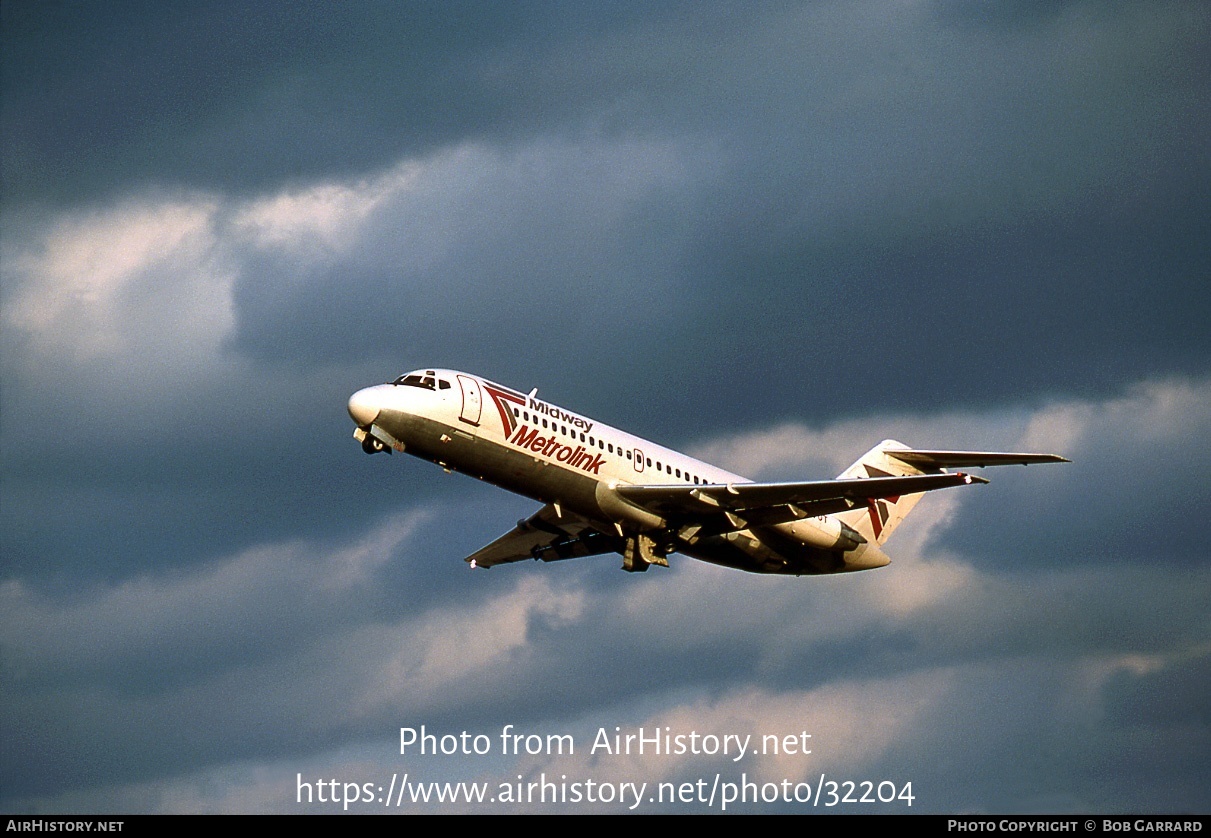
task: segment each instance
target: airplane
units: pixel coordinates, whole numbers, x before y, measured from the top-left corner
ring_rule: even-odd
[[[949,469],[1001,465],[1070,462],[1053,454],[912,449],[890,438],[880,442],[832,481],[758,483],[537,398],[537,387],[526,394],[463,371],[424,368],[352,393],[347,409],[356,426],[353,435],[367,454],[404,452],[541,502],[544,506],[507,533],[464,559],[474,569],[531,559],[547,562],[611,553],[621,553],[625,572],[643,572],[653,565],[668,567],[667,557],[675,552],[722,566],[760,574],[809,575],[845,573],[887,566],[891,560],[880,548],[926,491],[989,481]]]

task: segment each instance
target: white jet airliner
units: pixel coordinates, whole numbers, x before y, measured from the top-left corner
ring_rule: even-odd
[[[537,388],[525,394],[466,373],[439,369],[410,372],[389,383],[361,389],[350,397],[347,410],[357,426],[353,434],[367,453],[402,451],[542,502],[544,506],[510,531],[465,559],[474,569],[527,559],[550,561],[614,552],[622,554],[624,571],[646,571],[651,564],[667,566],[667,555],[676,551],[704,561],[751,572],[794,575],[851,572],[890,564],[880,547],[926,491],[988,480],[945,469],[1069,461],[1054,454],[916,450],[889,439],[878,444],[834,480],[784,483],[758,483],[537,399]]]

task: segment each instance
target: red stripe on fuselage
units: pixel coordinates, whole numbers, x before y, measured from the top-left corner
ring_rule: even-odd
[[[512,402],[524,407],[526,402],[520,395],[505,391],[485,383],[484,388],[492,398],[500,415],[505,439],[511,437],[516,427],[516,420],[511,409],[506,402]]]

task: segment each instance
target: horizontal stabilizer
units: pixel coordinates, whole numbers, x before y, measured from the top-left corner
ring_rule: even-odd
[[[1066,458],[1052,454],[1005,452],[991,452],[903,449],[884,448],[882,453],[923,470],[950,468],[984,467],[1001,465],[1053,463],[1071,462]]]

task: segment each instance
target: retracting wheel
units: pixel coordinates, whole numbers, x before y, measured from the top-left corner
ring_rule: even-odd
[[[387,446],[383,442],[373,435],[367,434],[362,441],[361,446],[364,452],[368,454],[373,454],[382,452],[387,450]]]

